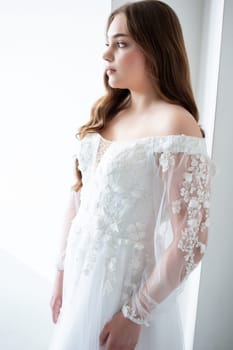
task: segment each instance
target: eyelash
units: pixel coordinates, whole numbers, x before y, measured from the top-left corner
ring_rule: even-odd
[[[121,41],[117,41],[119,42],[116,42],[116,44],[119,48],[123,48],[127,46],[127,44]],[[109,47],[109,44],[108,43],[104,44],[108,47]],[[122,45],[124,46],[121,46]]]

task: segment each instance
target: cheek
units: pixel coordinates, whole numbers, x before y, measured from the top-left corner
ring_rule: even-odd
[[[133,69],[136,68],[138,69],[139,68],[141,69],[145,67],[145,61],[144,57],[137,52],[128,52],[130,53],[125,54],[123,60],[124,64],[125,64],[131,68]]]

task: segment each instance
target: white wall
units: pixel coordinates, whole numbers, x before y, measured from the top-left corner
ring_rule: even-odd
[[[221,47],[223,18],[224,4],[224,0],[205,0],[203,8],[203,18],[201,42],[200,60],[199,69],[199,77],[197,91],[197,95],[199,108],[203,117],[202,122],[204,129],[207,130],[207,144],[210,155],[212,152],[215,118],[218,83],[219,68]]]
[[[225,0],[220,67],[219,75],[217,100],[215,126],[213,150],[213,157],[217,165],[218,172],[214,182],[214,186],[212,196],[212,207],[211,211],[212,221],[212,226],[207,256],[203,264],[202,281],[200,288],[194,350],[233,350],[233,281],[232,277],[233,257],[232,251],[233,243],[232,229],[233,225],[232,205],[233,191],[232,175],[233,171],[232,155],[233,143],[232,131],[233,129],[232,106],[232,92],[233,72],[232,68],[233,56],[232,38],[233,34],[233,24],[232,20],[233,8],[233,2],[230,0]]]
[[[42,0],[38,1],[22,0],[0,1],[0,114],[1,118],[0,139],[0,157],[1,161],[0,182],[0,274],[1,278],[0,299],[0,348],[6,350],[45,350],[52,330],[49,305],[51,286],[54,276],[54,263],[60,236],[65,205],[73,179],[73,155],[77,144],[74,135],[77,127],[88,119],[91,105],[103,92],[102,76],[103,70],[102,53],[105,48],[105,22],[110,10],[110,2],[106,0],[91,3],[78,0]]]
[[[29,266],[21,262],[15,256],[0,250],[0,274],[1,278],[0,299],[0,348],[3,350],[45,350],[48,346],[48,340],[52,331],[52,324],[48,306],[49,305],[50,285],[46,279],[39,275]]]

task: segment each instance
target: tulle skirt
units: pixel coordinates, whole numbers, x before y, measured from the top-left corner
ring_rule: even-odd
[[[106,257],[102,254],[99,255],[87,276],[81,270],[81,264],[77,264],[77,256],[81,257],[88,248],[87,242],[78,242],[74,244],[72,231],[67,246],[67,251],[64,266],[63,295],[63,302],[60,314],[57,322],[54,326],[53,331],[48,350],[104,350],[105,346],[100,346],[99,341],[99,336],[106,322],[110,320],[114,314],[121,310],[122,302],[122,295],[125,269],[127,265],[127,250],[123,252],[118,266],[116,287],[109,294],[103,293],[104,287]],[[183,339],[183,333],[179,311],[179,306],[176,300],[176,296],[170,296],[154,310],[153,320],[148,327],[142,325],[136,350],[184,350]],[[78,252],[78,247],[82,247],[82,251]]]

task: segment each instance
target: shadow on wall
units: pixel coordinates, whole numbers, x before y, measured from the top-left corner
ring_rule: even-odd
[[[0,274],[1,278],[0,297],[0,349],[9,350],[43,350],[47,348],[52,329],[52,323],[50,315],[49,303],[51,288],[48,282],[14,257],[4,251],[0,250]]]

